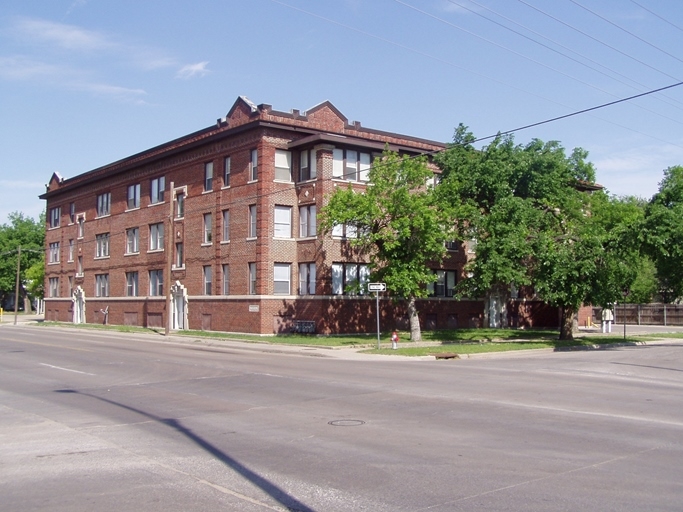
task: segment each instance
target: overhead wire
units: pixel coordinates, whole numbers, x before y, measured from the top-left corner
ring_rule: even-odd
[[[644,6],[638,2],[634,0],[629,0],[633,3],[639,7],[644,10],[663,21],[677,29],[683,32],[683,28],[675,24],[669,20],[661,16],[650,9]]]

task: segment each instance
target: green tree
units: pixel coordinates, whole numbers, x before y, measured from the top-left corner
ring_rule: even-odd
[[[666,169],[657,194],[655,194],[645,209],[645,218],[643,234],[643,240],[646,253],[650,256],[654,263],[660,288],[659,293],[664,302],[672,302],[683,297],[683,224],[681,220],[683,216],[683,166],[674,166]]]
[[[14,212],[8,215],[8,223],[0,225],[0,273],[0,291],[7,293],[15,291],[18,247],[21,246],[20,279],[21,284],[26,281],[26,272],[31,266],[44,260],[45,221],[43,213],[37,221],[19,212]]]
[[[595,175],[592,165],[586,161],[587,153],[578,147],[568,156],[559,142],[534,140],[525,145],[515,145],[511,137],[499,137],[478,152],[471,146],[474,138],[462,125],[456,131],[455,144],[435,159],[444,172],[443,190],[453,204],[464,205],[458,210],[467,216],[457,224],[460,240],[476,239],[476,257],[468,264],[467,271],[471,277],[460,284],[459,292],[473,296],[499,297],[504,304],[509,295],[510,286],[532,285],[542,300],[561,309],[562,315],[560,339],[572,339],[574,317],[582,304],[597,300],[605,305],[621,298],[623,289],[633,277],[624,266],[618,230],[611,236],[609,230],[616,226],[602,215],[615,208],[603,191],[592,192]]]
[[[429,265],[441,263],[446,253],[445,242],[453,239],[453,229],[454,217],[452,208],[439,204],[435,187],[425,185],[433,175],[424,157],[416,158],[402,157],[386,150],[381,160],[376,160],[369,172],[369,182],[364,191],[354,190],[352,186],[335,191],[321,211],[320,224],[322,232],[331,232],[334,226],[344,224],[354,226],[358,236],[348,240],[349,247],[368,258],[372,279],[386,282],[388,290],[395,298],[404,298],[407,302],[412,341],[421,340],[421,329],[416,307],[416,299],[427,296],[426,284],[435,280]]]

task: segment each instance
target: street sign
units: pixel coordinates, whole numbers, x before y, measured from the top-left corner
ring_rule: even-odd
[[[387,291],[386,290],[386,283],[368,283],[368,291],[373,292]]]

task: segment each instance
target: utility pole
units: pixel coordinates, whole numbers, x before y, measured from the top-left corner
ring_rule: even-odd
[[[18,249],[17,261],[16,280],[15,288],[14,321],[14,325],[18,324],[17,323],[18,307],[19,294],[20,274],[21,247],[19,244]]]
[[[174,182],[170,181],[169,200],[170,205],[168,231],[165,235],[165,248],[167,256],[167,262],[164,280],[166,281],[165,285],[166,291],[166,309],[167,319],[165,327],[164,335],[169,336],[172,321],[171,308],[171,280],[172,276],[173,250],[173,243],[174,239],[173,235],[174,227],[174,223],[173,219],[174,215],[174,203],[175,197]]]

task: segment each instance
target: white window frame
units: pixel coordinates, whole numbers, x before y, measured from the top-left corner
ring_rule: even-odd
[[[136,297],[139,293],[139,275],[137,271],[132,272],[126,272],[126,296],[132,297]]]
[[[291,295],[291,263],[273,263],[273,295]]]
[[[333,151],[333,178],[342,179],[351,181],[366,182],[369,180],[369,171],[371,167],[372,158],[372,154],[363,151],[352,149],[335,148]]]
[[[308,181],[317,179],[317,149],[308,149],[300,152],[299,159],[299,181]]]
[[[59,297],[59,277],[50,277],[48,281],[49,285],[48,288],[49,292],[48,296],[51,297]]]
[[[77,227],[77,238],[79,239],[83,239],[84,237],[85,225],[84,227],[85,221],[85,213],[82,213],[77,216],[76,221],[78,226]]]
[[[203,240],[202,244],[207,245],[212,244],[213,234],[213,216],[211,212],[203,214],[203,233],[202,240]]]
[[[164,238],[165,234],[164,229],[164,222],[149,224],[149,251],[164,251]]]
[[[230,216],[229,209],[227,209],[222,211],[222,242],[230,242]]]
[[[110,191],[105,193],[99,194],[97,196],[97,208],[96,206],[97,217],[104,217],[110,215],[111,209],[111,195]]]
[[[249,182],[258,181],[258,149],[253,149],[250,151],[249,174]]]
[[[315,295],[316,291],[316,263],[299,263],[299,289],[298,291],[299,295]]]
[[[213,161],[204,163],[204,192],[211,192],[213,189],[213,169],[214,171]]]
[[[291,152],[286,150],[276,149],[274,157],[275,175],[275,181],[290,182],[292,181],[292,168],[291,163],[292,157]]]
[[[74,239],[69,239],[68,256],[68,262],[73,262],[74,251],[75,243]]]
[[[231,158],[232,157],[228,156],[224,158],[223,184],[223,188],[227,188],[230,187],[231,162]]]
[[[229,264],[222,264],[221,268],[222,272],[222,295],[229,295],[230,282],[229,271]]]
[[[75,202],[71,202],[69,206],[69,223],[72,224],[75,222],[76,215],[75,214]]]
[[[49,217],[49,225],[50,229],[52,229],[60,227],[61,217],[61,207],[50,208]]]
[[[139,227],[134,227],[126,229],[126,249],[125,254],[139,254]]]
[[[203,295],[213,295],[212,284],[213,283],[212,274],[213,274],[211,265],[204,265],[202,274],[203,278]]]
[[[256,295],[257,281],[257,268],[255,262],[248,263],[248,272],[249,276],[248,291],[249,295]]]
[[[175,196],[176,200],[175,217],[178,219],[184,218],[185,206],[185,201],[186,195],[184,190],[177,191]]]
[[[257,205],[249,205],[248,210],[248,238],[252,239],[257,237]]]
[[[273,234],[274,238],[283,238],[285,239],[292,238],[292,207],[284,205],[274,205],[274,232]]]
[[[152,270],[149,270],[149,296],[160,296],[164,295],[163,288],[164,271],[160,269],[156,269]]]
[[[457,283],[457,274],[455,270],[446,270],[438,269],[433,271],[436,277],[435,281],[433,281],[427,284],[427,289],[429,297],[454,297],[454,290]]]
[[[164,202],[165,189],[166,185],[165,180],[165,176],[161,176],[150,180],[150,204],[158,204]]]
[[[299,207],[299,222],[300,226],[299,235],[300,238],[308,238],[317,236],[317,216],[316,205],[312,204]]]
[[[95,297],[109,297],[109,274],[95,274]]]
[[[366,293],[366,288],[369,281],[370,273],[368,265],[361,263],[333,263],[331,267],[332,281],[332,295],[338,295],[349,294],[352,292],[349,289],[357,282],[359,283],[358,294],[363,295]],[[355,289],[353,293],[356,294]]]
[[[110,233],[101,233],[96,235],[96,258],[106,258],[110,256]]]
[[[127,210],[131,210],[140,208],[140,194],[141,186],[138,182],[137,184],[129,185],[127,188]]]
[[[49,244],[48,255],[48,264],[55,264],[60,262],[60,242],[52,242]]]
[[[177,242],[175,245],[175,253],[174,268],[181,269],[185,267],[184,260],[184,246],[183,242]]]

